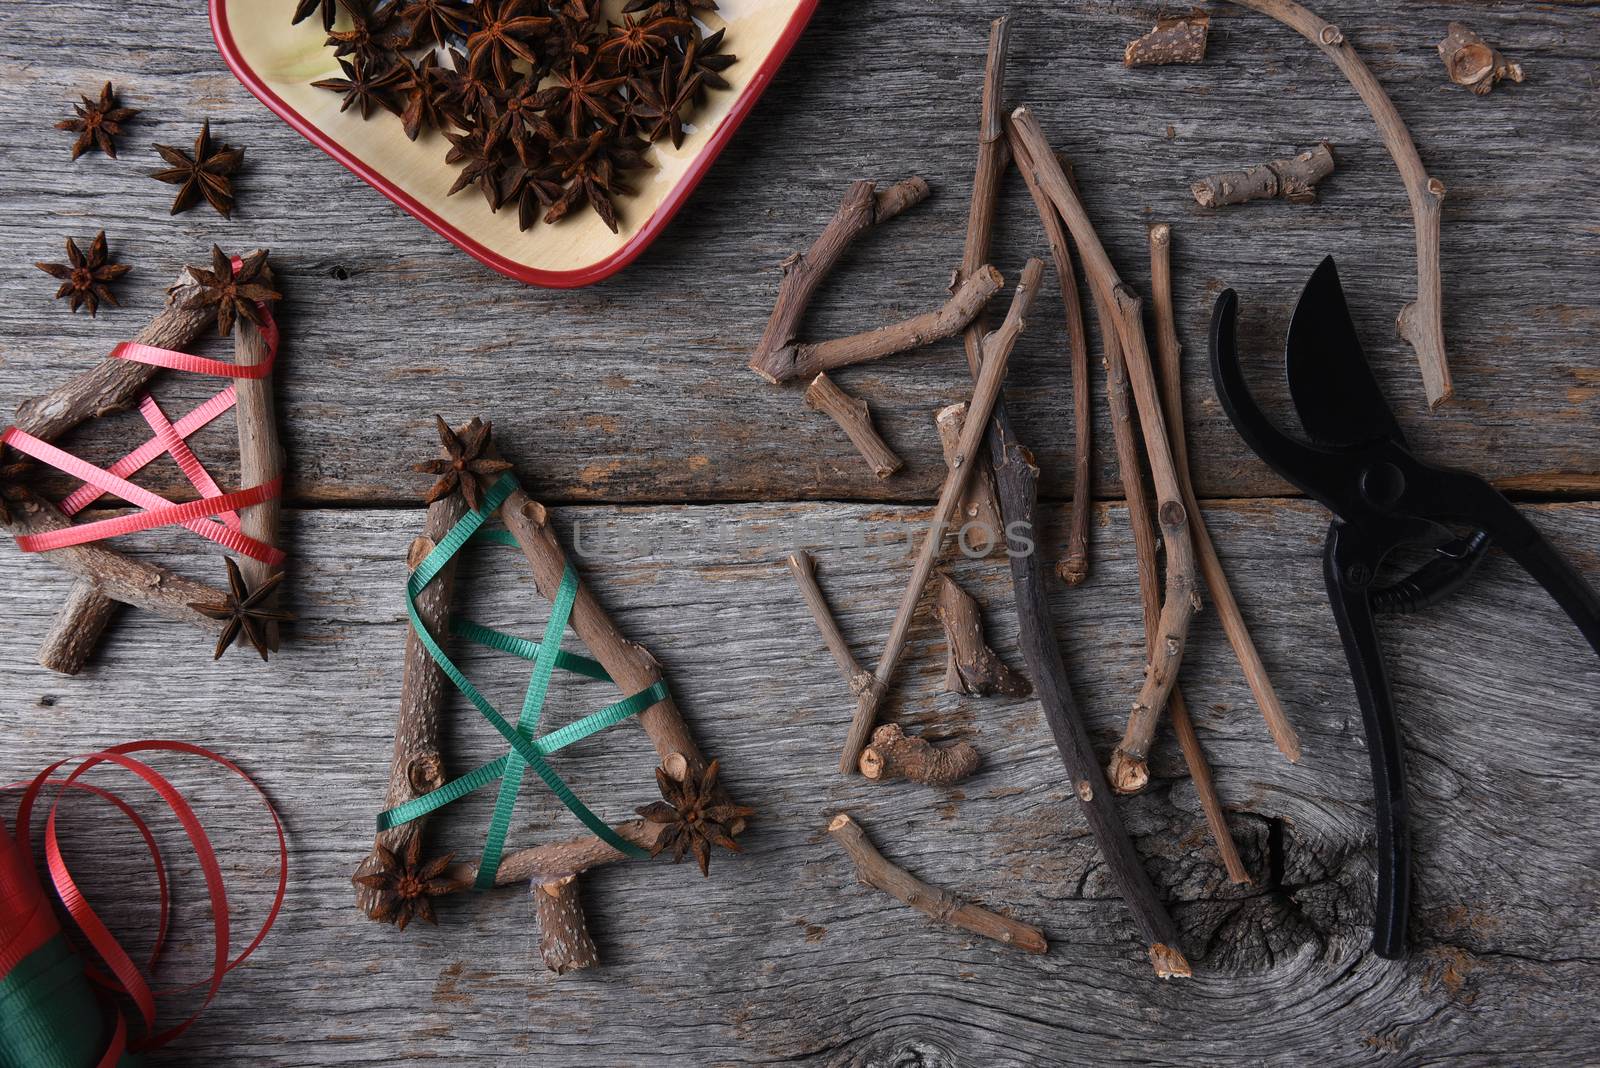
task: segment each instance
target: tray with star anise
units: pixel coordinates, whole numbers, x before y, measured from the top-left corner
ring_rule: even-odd
[[[602,280],[635,259],[665,227],[734,133],[811,18],[819,0],[209,0],[213,32],[225,62],[246,87],[284,121],[419,220],[488,266],[530,284],[573,288]]]

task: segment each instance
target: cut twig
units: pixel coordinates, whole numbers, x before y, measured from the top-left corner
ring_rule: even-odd
[[[1524,81],[1524,73],[1520,64],[1508,62],[1501,53],[1487,44],[1476,32],[1459,22],[1451,22],[1447,28],[1447,34],[1437,47],[1452,82],[1468,88],[1476,95],[1487,95],[1502,79],[1520,83]]]
[[[871,180],[852,183],[834,216],[806,253],[796,253],[783,263],[783,277],[775,307],[749,366],[770,381],[777,383],[772,363],[780,369],[787,364],[777,354],[796,343],[798,327],[818,287],[852,242],[873,225],[888,220],[925,199],[931,190],[920,176],[904,180],[879,193]]]
[[[939,571],[937,575],[938,591],[933,612],[944,630],[948,645],[946,688],[950,692],[986,696],[997,693],[1009,697],[1025,697],[1031,693],[1031,685],[1025,676],[1013,671],[985,642],[981,614],[978,604],[947,572]]]
[[[845,813],[839,813],[828,825],[828,833],[846,852],[854,863],[857,876],[864,884],[879,890],[941,922],[1031,953],[1042,954],[1049,949],[1044,933],[1038,928],[1019,922],[962,899],[951,892],[924,882],[890,862],[877,850],[858,823]]]
[[[974,472],[959,506],[961,525],[957,532],[958,545],[963,553],[976,557],[986,556],[1004,544],[1002,525],[994,493],[992,471],[985,465]],[[934,417],[947,469],[953,466],[966,420],[967,406],[964,401],[941,408]]]
[[[257,379],[235,378],[237,430],[240,452],[241,485],[248,486],[261,485],[283,477],[284,456],[279,439],[273,393],[273,376]],[[268,545],[278,546],[282,500],[280,495],[240,511],[241,532]],[[268,344],[255,324],[241,317],[234,328],[235,362],[242,368],[262,364],[269,356]],[[271,564],[245,556],[238,563],[251,589],[256,589],[283,570],[282,564]],[[279,623],[271,621],[265,623],[267,647],[273,652],[279,648]],[[274,590],[262,607],[276,610],[279,594]],[[272,285],[270,268],[263,268],[263,284]]]
[[[1300,741],[1282,706],[1248,628],[1217,553],[1195,493],[1188,458],[1183,413],[1181,379],[1181,347],[1177,336],[1172,296],[1170,257],[1170,228],[1163,224],[1150,228],[1153,304],[1158,330],[1157,350],[1168,431],[1196,546],[1199,567],[1224,630],[1277,748],[1292,762],[1299,762]]]
[[[876,720],[876,712],[903,655],[913,615],[942,544],[944,533],[974,470],[979,445],[1000,394],[1012,349],[1025,325],[1025,317],[1037,292],[1043,263],[1029,259],[1018,284],[1005,322],[985,339],[983,360],[956,462],[947,475],[926,536],[890,630],[888,641],[875,671],[872,684],[860,696],[840,762],[840,770],[847,774],[854,770]]]
[[[787,559],[786,563],[798,586],[827,648],[833,657],[852,694],[861,695],[871,686],[872,675],[861,667],[855,659],[827,603],[815,576],[815,563],[810,554],[802,550],[795,550]]]
[[[806,401],[810,407],[829,416],[836,422],[869,465],[879,479],[887,478],[903,468],[904,463],[880,437],[873,426],[869,407],[865,401],[855,397],[838,386],[824,374],[818,374],[806,391]]]
[[[598,962],[597,950],[588,931],[580,897],[578,878],[574,873],[552,881],[530,885],[540,932],[539,951],[548,969],[558,975],[594,967]]]
[[[970,743],[960,741],[938,746],[921,737],[907,734],[899,724],[882,724],[875,729],[870,743],[862,752],[858,765],[861,775],[872,781],[906,780],[926,785],[949,786],[966,779],[977,770],[981,762],[980,754]]]
[[[1292,0],[1234,0],[1292,28],[1316,46],[1340,68],[1372,113],[1382,138],[1400,172],[1408,194],[1416,233],[1418,291],[1415,301],[1404,306],[1397,317],[1398,332],[1416,351],[1430,408],[1449,400],[1453,392],[1442,323],[1442,284],[1439,255],[1441,205],[1445,195],[1444,182],[1427,174],[1405,123],[1373,74],[1337,28]]]
[[[1208,43],[1209,17],[1203,13],[1195,13],[1187,16],[1176,18],[1159,18],[1154,29],[1127,45],[1123,60],[1125,67],[1177,64],[1196,64],[1203,61]]]
[[[1233,171],[1221,172],[1195,181],[1190,188],[1197,203],[1206,208],[1242,204],[1252,200],[1279,198],[1298,204],[1314,203],[1317,198],[1316,185],[1334,171],[1335,162],[1329,143],[1323,142],[1316,147],[1293,156]]]
[[[103,594],[97,582],[91,579],[81,578],[74,582],[39,650],[38,661],[42,666],[61,674],[74,675],[79,673],[92,655],[104,631],[121,606],[119,602]]]
[[[987,266],[956,284],[949,299],[940,308],[880,328],[847,337],[816,343],[793,343],[773,352],[757,370],[774,383],[812,376],[820,372],[878,359],[923,346],[950,336],[963,329],[982,309],[989,298],[1001,288],[1003,281],[999,271]]]
[[[1157,514],[1167,555],[1165,592],[1157,640],[1123,739],[1112,761],[1112,782],[1120,790],[1137,790],[1147,781],[1146,757],[1161,713],[1177,677],[1192,617],[1198,606],[1194,555],[1182,490],[1162,413],[1159,392],[1143,326],[1140,298],[1119,279],[1081,203],[1051,151],[1036,120],[1026,108],[1019,108],[1013,115],[1011,127],[1039,183],[1056,208],[1077,245],[1098,302],[1116,309],[1116,327],[1140,419],[1140,427],[1157,497]]]
[[[1124,826],[1072,696],[1045,594],[1045,571],[1037,553],[1010,554],[1019,623],[1019,639],[1047,721],[1081,807],[1113,879],[1146,942],[1152,965],[1160,978],[1191,976],[1192,972],[1179,947],[1179,933],[1143,867]],[[1000,462],[996,470],[1003,513],[1008,523],[1021,529],[1034,530],[1038,471],[1026,449],[1009,440],[1005,427],[991,433],[990,449]]]

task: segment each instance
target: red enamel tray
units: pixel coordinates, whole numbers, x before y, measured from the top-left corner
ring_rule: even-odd
[[[731,89],[712,92],[680,148],[658,142],[648,154],[654,169],[628,176],[638,195],[619,200],[620,232],[614,235],[591,210],[553,225],[540,223],[525,233],[519,230],[514,212],[492,213],[481,197],[469,191],[446,197],[456,169],[443,162],[448,144],[434,131],[412,143],[404,137],[397,119],[386,113],[365,121],[353,113],[339,113],[340,95],[310,87],[310,81],[341,75],[317,17],[290,26],[295,0],[209,0],[211,27],[222,56],[236,77],[266,106],[313,143],[416,218],[494,270],[532,285],[567,288],[594,284],[628,265],[655,239],[680,208],[756,102],[810,21],[819,0],[719,0],[719,10],[704,18],[713,30],[726,27],[728,50],[740,58],[725,74]]]

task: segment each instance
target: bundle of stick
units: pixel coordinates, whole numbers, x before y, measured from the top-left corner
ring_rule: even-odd
[[[83,669],[122,603],[194,625],[209,634],[238,635],[238,620],[229,612],[202,610],[210,606],[231,606],[242,591],[261,595],[251,606],[251,634],[261,636],[264,650],[278,648],[275,578],[283,565],[243,556],[231,589],[224,590],[180,576],[167,568],[132,558],[95,540],[51,549],[44,556],[76,579],[39,651],[39,663],[53,671],[74,675]],[[217,251],[211,269],[186,267],[168,291],[164,307],[133,341],[150,350],[183,350],[214,324],[233,335],[234,364],[242,369],[257,367],[271,357],[257,316],[238,310],[252,300],[227,292],[235,278],[218,279]],[[135,406],[163,364],[110,356],[46,394],[21,402],[12,429],[44,444],[55,442],[82,423]],[[242,484],[249,486],[275,485],[283,475],[283,458],[274,411],[272,376],[259,374],[233,379]],[[73,526],[70,517],[20,479],[32,471],[25,463],[0,463],[6,499],[0,502],[0,526],[18,539],[39,538]],[[234,530],[259,544],[277,545],[281,503],[276,495],[238,511]],[[256,251],[241,260],[255,266],[254,285],[275,300],[265,251]],[[115,476],[136,471],[135,455],[147,463],[163,452],[171,436],[159,447],[143,446],[110,470]],[[180,419],[174,432],[182,452],[187,421]],[[184,361],[194,358],[168,351],[157,355]],[[227,373],[214,367],[201,373]]]
[[[706,760],[665,684],[661,665],[645,647],[626,638],[588,587],[580,582],[573,594],[567,623],[609,678],[626,694],[659,693],[659,698],[633,716],[652,741],[660,762],[655,777],[667,801],[640,808],[640,817],[609,828],[621,842],[653,855],[670,848],[676,860],[691,852],[705,872],[711,844],[735,851],[751,810],[733,803],[718,777],[719,763]],[[492,886],[528,884],[541,932],[540,952],[548,968],[558,974],[594,966],[598,960],[581,905],[579,875],[594,867],[629,858],[598,834],[506,851],[493,871]],[[422,861],[427,814],[378,832],[372,850],[354,873],[358,904],[372,919],[404,926],[413,918],[434,919],[428,899],[486,884],[475,866],[452,862],[453,854]],[[400,700],[385,807],[392,810],[446,786],[445,760],[440,746],[441,722],[451,681],[414,626],[408,628]],[[494,451],[489,424],[476,419],[452,432],[440,421],[449,455],[419,469],[446,473],[440,484],[453,492],[431,494],[422,534],[411,544],[407,570],[415,571],[451,533],[477,502],[474,479],[511,469]],[[494,510],[527,561],[539,594],[554,603],[572,566],[544,507],[518,486]],[[415,598],[418,620],[432,636],[448,634],[456,567],[453,557]]]

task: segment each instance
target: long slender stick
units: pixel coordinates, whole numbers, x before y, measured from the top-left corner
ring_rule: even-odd
[[[877,850],[858,823],[846,813],[838,813],[828,825],[828,833],[849,855],[862,882],[889,895],[939,921],[1037,955],[1047,952],[1048,946],[1044,933],[1039,929],[1004,916],[967,901],[946,890],[923,881],[890,862]]]
[[[1163,223],[1150,229],[1153,305],[1158,326],[1158,352],[1169,436],[1172,442],[1186,507],[1190,514],[1200,570],[1226,634],[1268,728],[1279,750],[1293,763],[1301,757],[1299,739],[1282,706],[1246,624],[1210,536],[1193,485],[1184,428],[1181,381],[1181,347],[1177,336],[1172,297],[1170,258],[1170,228]]]
[[[802,550],[796,550],[787,557],[786,563],[799,588],[825,644],[853,694],[860,695],[871,686],[872,675],[861,667],[854,657],[828,605],[816,578],[815,563],[810,554]]]
[[[876,721],[876,713],[904,651],[913,615],[942,545],[944,533],[975,468],[974,458],[1000,394],[1012,349],[1024,327],[1026,315],[1037,292],[1043,265],[1037,259],[1027,261],[1005,322],[986,339],[984,356],[956,463],[948,473],[927,534],[892,625],[886,647],[874,673],[873,684],[860,696],[840,762],[840,770],[849,775],[854,769]]]
[[[279,438],[273,393],[273,377],[260,379],[241,378],[233,380],[236,396],[236,420],[240,454],[241,486],[262,485],[283,475],[284,457]],[[279,545],[282,494],[240,512],[242,532],[269,545]],[[268,358],[268,346],[259,329],[250,321],[240,318],[235,325],[235,362],[241,367],[256,367]],[[281,564],[274,565],[245,556],[238,564],[251,589],[256,588],[283,569]],[[279,624],[274,621],[266,624],[267,645],[273,652],[279,648]],[[278,591],[269,594],[269,607],[276,608]]]
[[[1352,84],[1374,118],[1383,141],[1399,171],[1407,192],[1415,226],[1418,292],[1416,300],[1403,306],[1396,320],[1399,333],[1416,351],[1429,404],[1435,408],[1449,399],[1453,391],[1442,322],[1442,284],[1439,255],[1441,206],[1445,195],[1445,183],[1427,173],[1404,121],[1372,72],[1337,28],[1293,0],[1234,0],[1295,30],[1331,59]]]

